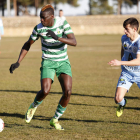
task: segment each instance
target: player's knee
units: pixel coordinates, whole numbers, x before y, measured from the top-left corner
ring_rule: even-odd
[[[49,94],[50,88],[46,87],[42,89],[44,97],[45,96],[47,96]]]
[[[63,96],[67,99],[69,99],[71,95],[71,89],[67,90],[66,90]]]
[[[119,97],[121,96],[116,96],[114,99],[116,104],[122,101],[123,98]]]

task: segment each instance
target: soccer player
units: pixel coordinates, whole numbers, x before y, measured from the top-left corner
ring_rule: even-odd
[[[4,35],[4,29],[2,19],[0,17],[0,39],[1,41],[1,36]],[[1,52],[0,51],[0,53],[1,53]]]
[[[121,61],[115,59],[110,61],[108,64],[112,66],[121,66],[122,71],[120,76],[118,82],[115,95],[115,102],[119,105],[116,112],[117,117],[120,117],[123,113],[124,108],[127,102],[127,99],[124,98],[125,95],[128,90],[129,90],[133,83],[136,83],[139,88],[140,88],[140,36],[138,33],[139,23],[136,18],[134,18],[133,17],[125,20],[123,24],[125,36],[124,34],[121,39],[122,44],[121,53]]]
[[[55,19],[54,16],[54,8],[50,5],[48,4],[41,9],[40,16],[41,23],[35,26],[35,27],[28,41],[24,44],[22,48],[17,62],[11,65],[10,69],[10,73],[13,73],[14,69],[19,67],[20,64],[23,59],[29,50],[31,46],[39,37],[41,38],[42,48],[42,65],[40,69],[41,71],[41,89],[37,94],[33,102],[29,107],[25,115],[25,119],[26,123],[30,123],[31,120],[37,108],[42,102],[44,98],[48,95],[51,88],[51,86],[52,82],[53,84],[55,72],[58,78],[62,88],[63,94],[60,100],[56,110],[55,114],[51,120],[50,121],[50,125],[54,127],[58,130],[64,130],[62,126],[59,124],[58,120],[62,115],[64,113],[69,102],[72,88],[72,79],[71,66],[68,58],[67,51],[67,44],[72,46],[76,46],[77,43],[74,35],[72,30],[70,26],[66,20],[59,19]]]
[[[59,11],[59,16],[56,16],[56,18],[60,18],[64,20],[66,20],[65,16],[63,14],[63,10],[61,8]]]
[[[4,35],[4,29],[2,19],[0,17],[0,39],[1,41],[1,36]]]

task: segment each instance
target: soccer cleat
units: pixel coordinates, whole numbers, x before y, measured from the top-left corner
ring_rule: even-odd
[[[64,130],[64,128],[59,124],[58,119],[52,118],[50,121],[50,126],[51,126],[58,130]]]
[[[25,115],[25,119],[26,123],[30,123],[31,119],[32,119],[35,112],[37,108],[38,107],[33,107],[33,105],[31,104],[27,111]]]
[[[123,114],[123,111],[127,103],[127,99],[125,99],[125,105],[123,106],[119,105],[117,108],[116,114],[118,118],[119,117]]]

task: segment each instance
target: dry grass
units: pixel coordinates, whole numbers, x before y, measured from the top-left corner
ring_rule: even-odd
[[[49,121],[54,114],[61,95],[61,90],[60,85],[56,77],[51,89],[51,92],[38,108],[33,119],[30,124],[26,124],[24,120],[24,116],[29,106],[33,101],[36,94],[40,89],[40,73],[39,69],[41,64],[41,54],[40,41],[35,42],[30,51],[17,70],[12,74],[9,73],[9,68],[12,63],[16,62],[21,48],[23,44],[28,38],[2,38],[0,49],[1,52],[0,57],[0,117],[5,121],[5,127],[4,131],[0,133],[0,139],[9,140],[60,140],[136,140],[140,139],[140,118],[139,120],[140,112],[140,96],[138,87],[134,84],[126,96],[128,100],[128,104],[122,117],[118,118],[115,115],[117,105],[114,102],[114,94],[116,85],[121,71],[120,67],[111,67],[107,65],[107,62],[115,58],[120,59],[120,35],[99,35],[95,36],[76,36],[78,44],[76,48],[69,46],[68,51],[69,58],[72,66],[73,78],[73,93],[69,104],[66,111],[59,121],[65,129],[65,131],[56,131],[49,126]]]

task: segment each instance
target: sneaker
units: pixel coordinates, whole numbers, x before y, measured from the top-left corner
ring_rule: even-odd
[[[50,126],[55,127],[55,129],[60,130],[64,130],[64,128],[59,124],[58,119],[52,118],[50,121]]]
[[[25,119],[26,123],[30,123],[31,119],[32,119],[35,112],[37,108],[38,107],[33,107],[33,105],[31,104],[27,111],[25,115]]]
[[[119,117],[123,114],[123,111],[127,103],[127,99],[125,99],[125,105],[123,106],[119,105],[117,108],[116,114],[118,118]]]

